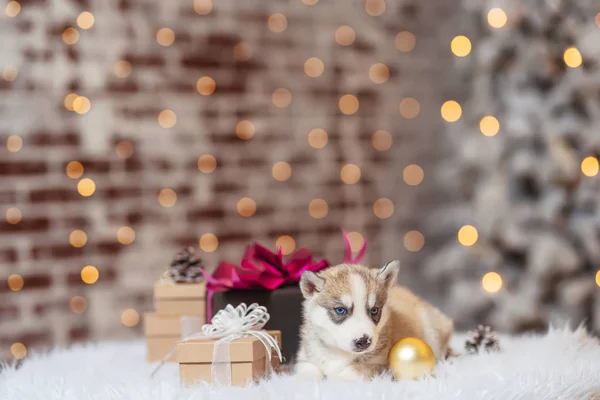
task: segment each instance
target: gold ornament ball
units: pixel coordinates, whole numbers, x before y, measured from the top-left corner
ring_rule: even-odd
[[[409,337],[396,342],[392,347],[388,355],[388,365],[393,374],[396,379],[417,379],[432,372],[435,366],[435,357],[433,352],[429,345],[423,341],[417,338]]]

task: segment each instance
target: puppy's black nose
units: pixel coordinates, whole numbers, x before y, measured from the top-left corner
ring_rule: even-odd
[[[371,338],[366,335],[364,335],[360,338],[354,340],[354,344],[357,350],[364,350],[368,348],[371,344],[372,342]]]

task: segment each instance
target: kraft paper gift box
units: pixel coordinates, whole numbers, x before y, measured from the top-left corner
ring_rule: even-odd
[[[266,375],[268,371],[267,360],[267,350],[260,340],[253,336],[242,338],[221,345],[230,347],[231,384],[235,386],[244,386]],[[212,374],[212,366],[214,345],[217,339],[206,340],[202,339],[193,339],[193,340],[178,342],[176,356],[179,366],[180,382],[185,385],[192,385],[204,382],[211,383],[213,379]],[[275,371],[279,365],[279,361],[276,351],[272,348],[270,363]],[[281,331],[265,331],[274,338],[281,348]]]
[[[206,289],[206,282],[194,283],[181,283],[157,282],[154,286],[154,295],[155,309],[158,314],[169,315],[180,315],[205,317],[206,313],[205,307]]]
[[[200,332],[201,328],[204,323],[204,318],[202,317],[167,315],[156,313],[145,313],[143,322],[144,332],[146,337],[147,359],[150,363],[160,361],[175,347],[176,343],[186,336],[195,333]],[[168,359],[169,363],[176,361],[175,354]]]

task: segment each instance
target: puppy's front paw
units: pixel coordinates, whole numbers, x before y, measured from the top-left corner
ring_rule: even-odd
[[[324,376],[322,372],[316,365],[306,362],[301,362],[296,364],[295,373],[292,375],[293,379],[300,381],[318,381],[323,380]]]
[[[334,380],[347,381],[353,381],[362,380],[363,376],[355,370],[356,369],[352,367],[348,367],[343,370],[337,375],[332,377]]]

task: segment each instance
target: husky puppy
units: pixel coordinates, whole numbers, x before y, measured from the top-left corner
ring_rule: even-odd
[[[428,343],[438,359],[446,355],[453,328],[453,322],[439,310],[422,300],[407,289],[397,285],[397,278],[400,262],[392,261],[380,269],[370,269],[362,265],[342,264],[324,270],[316,274],[308,271],[303,273],[299,284],[304,297],[301,339],[296,366],[296,378],[321,379],[326,377],[347,380],[370,378],[385,371],[387,367],[387,356],[392,344],[405,337],[417,337]]]

